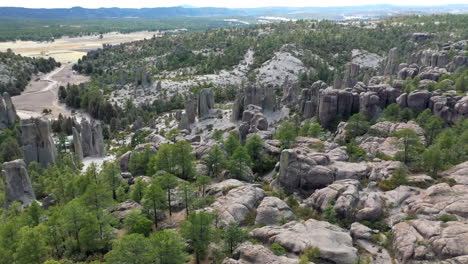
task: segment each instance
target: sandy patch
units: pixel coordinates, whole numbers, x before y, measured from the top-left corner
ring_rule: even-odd
[[[58,39],[53,42],[16,41],[4,42],[0,42],[0,51],[5,51],[10,48],[16,53],[18,53],[24,56],[35,57],[52,57],[61,63],[75,62],[90,50],[100,48],[104,44],[109,44],[114,45],[116,44],[151,38],[153,35],[160,36],[161,32],[155,32],[144,31],[140,32],[135,32],[127,34],[117,33],[116,32],[104,34],[102,40],[98,35],[79,37],[66,37]]]

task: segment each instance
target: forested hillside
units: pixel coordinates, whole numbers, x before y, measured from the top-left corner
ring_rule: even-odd
[[[104,47],[90,52],[73,66],[76,71],[92,77],[88,83],[59,86],[58,101],[70,110],[56,119],[43,112],[43,117],[20,120],[8,93],[0,96],[0,159],[3,177],[0,186],[0,202],[5,205],[0,211],[0,263],[37,264],[185,264],[351,264],[384,263],[407,264],[449,264],[468,263],[468,27],[468,15],[404,16],[380,21],[295,21],[193,32]],[[3,55],[7,61],[35,61],[9,53]]]
[[[60,66],[60,63],[56,62],[53,58],[30,58],[15,54],[10,50],[6,52],[0,52],[0,93],[8,92],[12,96],[20,94],[24,89],[31,79],[33,74],[36,74],[40,72],[47,73]]]

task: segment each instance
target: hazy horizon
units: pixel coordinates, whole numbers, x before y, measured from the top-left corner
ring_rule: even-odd
[[[0,6],[5,7],[45,8],[69,8],[73,7],[94,8],[107,8],[111,7],[128,8],[145,8],[168,7],[183,6],[206,7],[244,8],[273,7],[326,7],[349,6],[376,5],[380,5],[385,4],[399,6],[437,6],[455,4],[466,4],[466,1],[451,1],[442,3],[438,0],[414,0],[410,2],[401,0],[374,1],[368,0],[329,0],[325,5],[323,1],[304,1],[292,0],[288,1],[280,0],[267,0],[247,1],[243,0],[235,1],[220,0],[216,1],[208,0],[184,0],[164,1],[140,0],[129,1],[127,0],[72,0],[68,1],[56,0],[41,1],[41,2],[26,0],[0,0]]]

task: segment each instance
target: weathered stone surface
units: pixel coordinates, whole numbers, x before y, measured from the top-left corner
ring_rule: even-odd
[[[270,226],[254,229],[251,234],[254,238],[269,244],[278,243],[290,252],[298,254],[305,252],[308,248],[315,247],[319,248],[321,258],[335,263],[352,264],[357,258],[357,249],[353,248],[351,236],[343,229],[327,222],[310,219],[304,222],[297,222],[293,221],[282,226]]]
[[[8,207],[12,202],[17,201],[21,202],[24,207],[29,206],[36,198],[27,170],[26,163],[22,160],[14,160],[16,161],[7,162],[3,163],[2,168],[2,174],[5,186],[5,205]]]
[[[52,164],[56,162],[57,151],[54,142],[52,138],[52,134],[50,124],[47,119],[39,119],[35,119],[21,120],[20,124],[21,132],[21,136],[22,150],[24,155],[25,161],[28,164],[33,161],[38,162],[43,166],[41,167],[47,167],[48,164]]]
[[[417,260],[427,260],[431,263],[436,263],[440,260],[468,255],[468,224],[461,222],[450,222],[444,223],[439,221],[417,220],[402,222],[397,224],[392,227],[393,235],[393,246],[396,260],[402,263],[410,263]]]
[[[468,185],[456,185],[452,187],[445,183],[440,184],[434,185],[423,191],[418,195],[406,201],[408,205],[406,212],[412,214],[422,215],[431,219],[438,219],[439,216],[445,214],[453,214],[463,219],[468,219]]]
[[[366,226],[358,222],[355,222],[351,224],[350,230],[351,236],[355,239],[362,239],[369,240],[373,237],[372,236],[378,233],[378,230],[373,230]]]
[[[143,208],[143,206],[136,202],[132,200],[128,200],[126,201],[121,203],[115,206],[112,210],[112,215],[118,219],[121,220],[125,219],[128,214],[133,210],[142,210]]]
[[[359,181],[355,180],[338,180],[326,187],[315,191],[309,198],[304,201],[305,204],[310,207],[317,210],[322,211],[334,200],[335,202],[334,208],[339,215],[343,217],[351,217],[354,213],[354,209],[357,205],[359,201],[359,193],[360,185]]]
[[[79,160],[82,160],[83,158],[83,154],[81,137],[79,133],[75,127],[72,128],[73,138],[73,146],[75,154],[78,156]]]
[[[10,95],[6,92],[4,92],[2,97],[0,94],[0,129],[4,129],[9,127],[15,123],[16,121],[16,111],[14,106],[11,100]]]
[[[453,179],[459,184],[468,185],[468,176],[467,178],[468,172],[468,161],[465,162],[453,167],[442,173],[445,177]]]
[[[424,131],[416,122],[412,121],[410,121],[406,123],[401,122],[397,123],[388,121],[382,121],[384,122],[379,122],[372,126],[371,125],[371,130],[378,133],[379,136],[383,137],[387,137],[399,131],[406,129],[410,129],[416,132],[421,139],[421,143],[425,143],[425,135]]]
[[[334,169],[335,173],[335,180],[353,179],[360,180],[367,178],[369,174],[369,169],[366,163],[354,163],[348,162],[336,161],[328,167]]]
[[[359,74],[360,66],[359,64],[351,63],[347,63],[345,66],[344,78],[343,79],[341,88],[351,88],[357,83],[357,79]]]
[[[90,124],[89,120],[83,119],[81,123],[81,132],[80,130],[83,155],[85,157],[101,157],[105,155],[104,139],[103,139],[101,123],[98,121],[93,120]]]
[[[365,136],[366,137],[361,137],[356,140],[357,144],[362,148],[372,155],[377,155],[375,154],[382,153],[386,155],[386,156],[393,157],[400,149],[397,144],[398,140],[396,137],[392,137],[384,138],[379,137]]]
[[[358,211],[356,215],[356,220],[359,221],[374,221],[380,218],[383,214],[382,200],[379,194],[374,192],[368,194],[363,206],[364,206],[364,208]]]
[[[301,97],[299,103],[299,109],[302,113],[305,119],[306,118],[310,118],[316,115],[319,102],[318,103],[320,90],[326,89],[327,87],[326,83],[322,81],[318,81],[314,83],[313,83],[311,87],[309,88],[302,89]]]
[[[235,188],[242,186],[247,185],[249,184],[235,179],[229,179],[221,182],[212,184],[206,187],[206,191],[208,195],[215,196],[217,196],[226,195],[228,191],[234,188]]]
[[[360,94],[360,112],[361,112],[367,116],[367,118],[373,120],[373,119],[377,119],[382,111],[382,109],[379,104],[380,102],[380,98],[376,92],[366,92]]]
[[[210,111],[214,108],[214,97],[213,90],[210,88],[206,88],[202,90],[201,90],[198,96],[198,102],[197,106],[198,110],[198,117],[202,119],[207,117],[210,115]]]
[[[222,264],[298,264],[298,259],[289,258],[284,256],[277,256],[267,248],[262,245],[257,245],[247,242],[240,245],[235,251],[233,255],[235,259],[225,259]]]
[[[228,224],[234,222],[243,223],[247,214],[254,210],[257,206],[260,201],[264,198],[265,192],[261,189],[260,185],[250,184],[235,188],[230,190],[226,195],[218,197],[216,201],[210,206],[210,210],[218,212],[221,219],[222,224]]]
[[[257,213],[256,217],[255,224],[266,225],[275,225],[284,221],[288,222],[295,219],[294,214],[289,206],[285,202],[280,199],[276,197],[265,197],[260,204],[257,209]]]
[[[397,74],[398,68],[398,49],[396,48],[392,48],[389,52],[387,58],[387,63],[384,72],[385,75],[393,75]]]
[[[309,191],[316,189],[323,188],[334,181],[334,175],[332,171],[326,167],[321,165],[329,165],[329,160],[327,156],[310,154],[311,155],[305,155],[301,153],[297,153],[295,149],[286,149],[281,153],[280,162],[280,169],[278,179],[280,186],[284,188],[285,192],[290,193],[298,190]]]
[[[132,152],[131,151],[127,151],[127,152],[123,154],[123,155],[118,158],[117,163],[119,165],[122,172],[128,172],[129,170],[129,163]]]
[[[188,124],[191,124],[195,122],[195,120],[197,113],[197,103],[195,99],[188,99],[185,103],[185,113],[187,118]]]

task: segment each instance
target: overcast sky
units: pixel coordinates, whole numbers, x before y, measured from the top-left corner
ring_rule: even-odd
[[[379,4],[384,3],[398,5],[436,5],[458,3],[467,3],[467,0],[450,0],[446,1],[434,0],[380,0],[327,0],[329,1],[317,0],[0,0],[0,6],[15,6],[35,8],[66,8],[76,6],[80,6],[88,8],[111,7],[139,8],[144,7],[162,7],[184,5],[191,5],[201,7],[255,7],[278,6],[304,7],[305,6],[311,7],[316,6],[343,6],[356,5]]]

